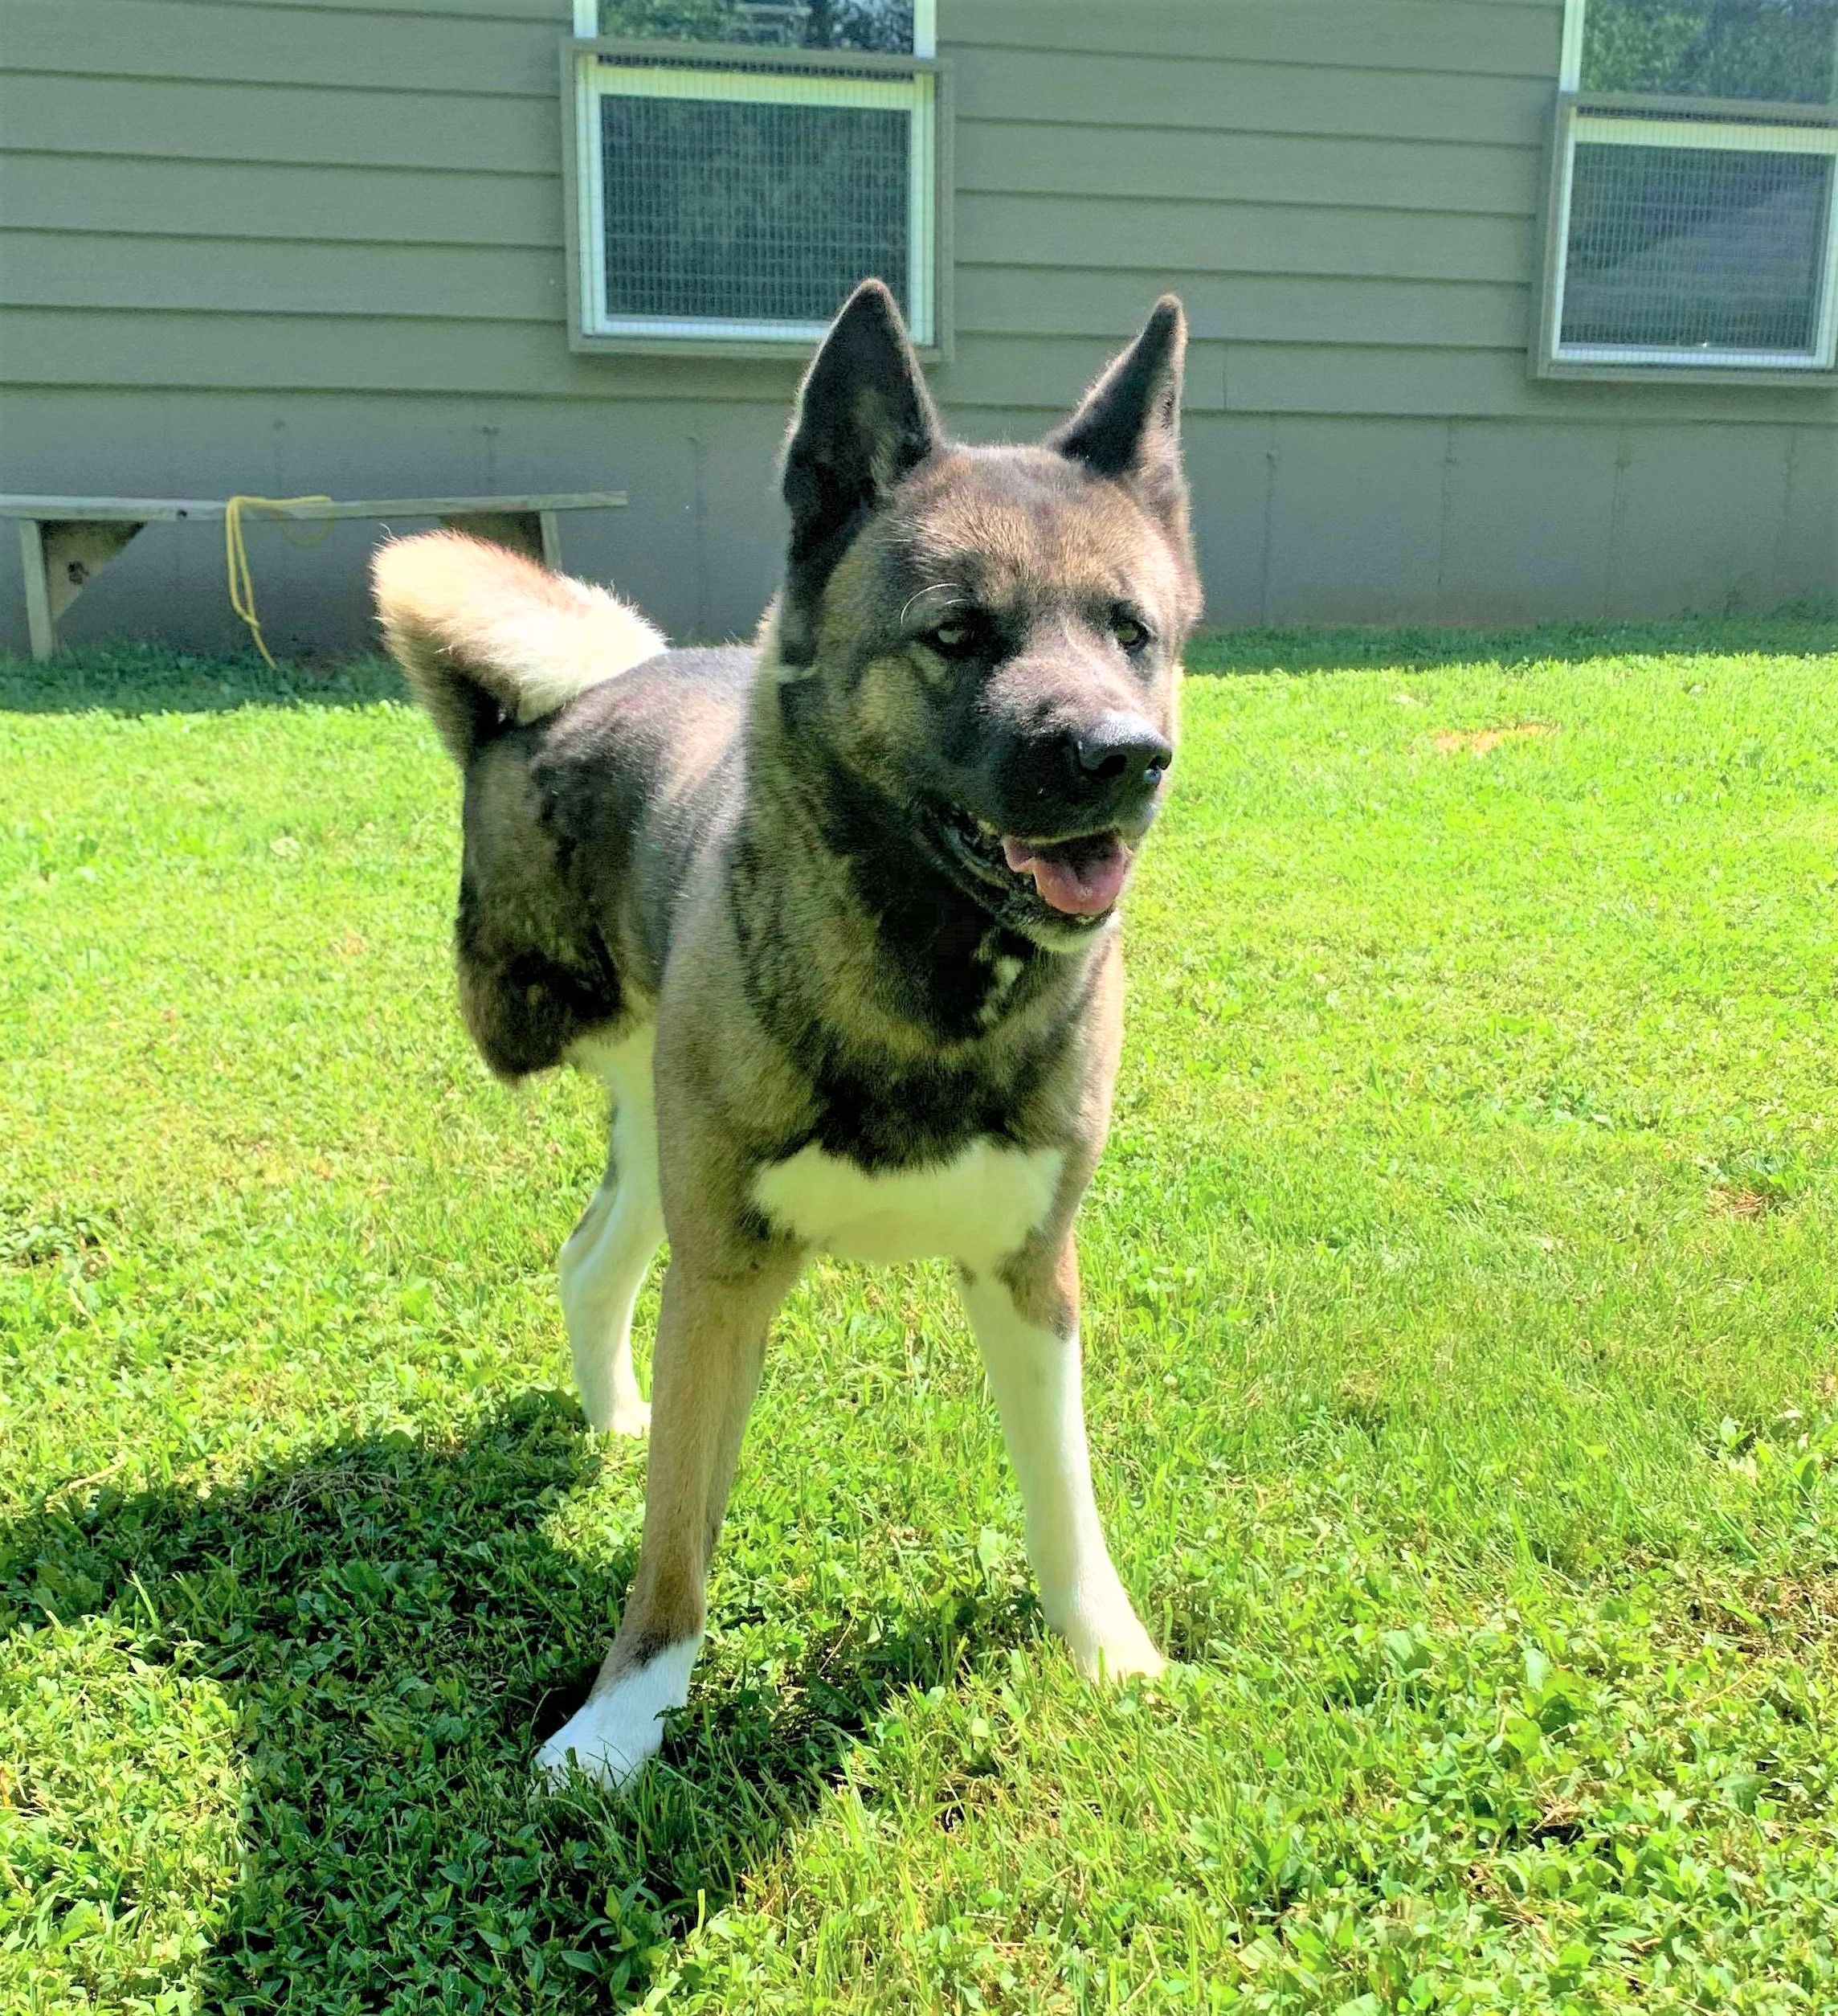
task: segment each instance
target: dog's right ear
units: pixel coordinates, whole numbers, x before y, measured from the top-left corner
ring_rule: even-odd
[[[815,648],[814,618],[821,590],[865,518],[899,481],[941,443],[942,430],[893,297],[882,281],[870,279],[857,287],[832,324],[801,386],[783,458],[782,491],[791,518],[791,536],[780,637],[782,653],[790,664],[808,663]]]
[[[1048,437],[1047,444],[1099,476],[1125,482],[1186,549],[1189,539],[1187,494],[1180,453],[1179,414],[1187,333],[1184,310],[1178,297],[1166,294],[1158,300],[1146,325],[1133,342],[1107,366],[1070,419]]]

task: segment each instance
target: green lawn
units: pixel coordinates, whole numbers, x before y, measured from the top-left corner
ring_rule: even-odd
[[[1264,636],[1209,645],[1188,688],[1178,787],[1130,916],[1131,1022],[1114,1135],[1083,1217],[1092,1433],[1119,1565],[1181,1667],[1162,1684],[1097,1696],[1041,1633],[988,1401],[944,1270],[814,1269],[782,1320],[729,1516],[692,1703],[631,1804],[537,1793],[528,1760],[589,1679],[635,1553],[643,1454],[586,1433],[569,1387],[552,1259],[600,1167],[598,1098],[573,1080],[513,1095],[490,1082],[459,1030],[446,955],[457,838],[455,777],[381,668],[274,676],[137,650],[0,675],[0,2010],[1831,2010],[1838,1981],[1838,625],[1807,622],[1497,638]]]

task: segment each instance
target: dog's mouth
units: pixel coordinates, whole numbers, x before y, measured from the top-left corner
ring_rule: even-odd
[[[1024,907],[1039,919],[1076,926],[1094,926],[1109,914],[1119,899],[1132,862],[1134,850],[1117,828],[1059,840],[1031,840],[1006,832],[961,809],[954,808],[942,821],[943,832],[955,857],[1010,907]]]

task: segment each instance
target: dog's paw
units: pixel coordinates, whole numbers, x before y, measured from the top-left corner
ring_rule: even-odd
[[[597,1405],[590,1404],[586,1396],[582,1395],[582,1408],[590,1427],[597,1432],[626,1437],[642,1438],[648,1433],[651,1411],[650,1405],[633,1393],[628,1396],[613,1397]]]
[[[537,1751],[537,1768],[552,1784],[561,1785],[573,1769],[611,1791],[629,1785],[663,1743],[664,1714],[687,1701],[689,1675],[700,1642],[698,1638],[672,1646],[592,1694],[582,1707]]]
[[[1101,1624],[1073,1624],[1064,1634],[1075,1663],[1086,1679],[1097,1683],[1118,1681],[1132,1677],[1158,1678],[1165,1670],[1166,1662],[1133,1613],[1105,1620]]]
[[[632,1728],[607,1728],[598,1703],[590,1701],[537,1751],[537,1770],[553,1785],[561,1786],[572,1772],[578,1772],[608,1790],[621,1790],[631,1783],[661,1744],[661,1724],[651,1734]]]

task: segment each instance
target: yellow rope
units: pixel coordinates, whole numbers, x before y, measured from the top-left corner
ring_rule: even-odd
[[[229,594],[233,611],[248,628],[260,655],[271,669],[279,669],[265,642],[255,607],[252,582],[244,540],[242,517],[244,509],[283,513],[293,505],[331,502],[330,497],[321,494],[280,499],[239,494],[227,500],[225,513],[227,569]],[[325,521],[312,537],[300,540],[288,532],[289,542],[304,546],[316,545],[330,533],[333,521]]]

